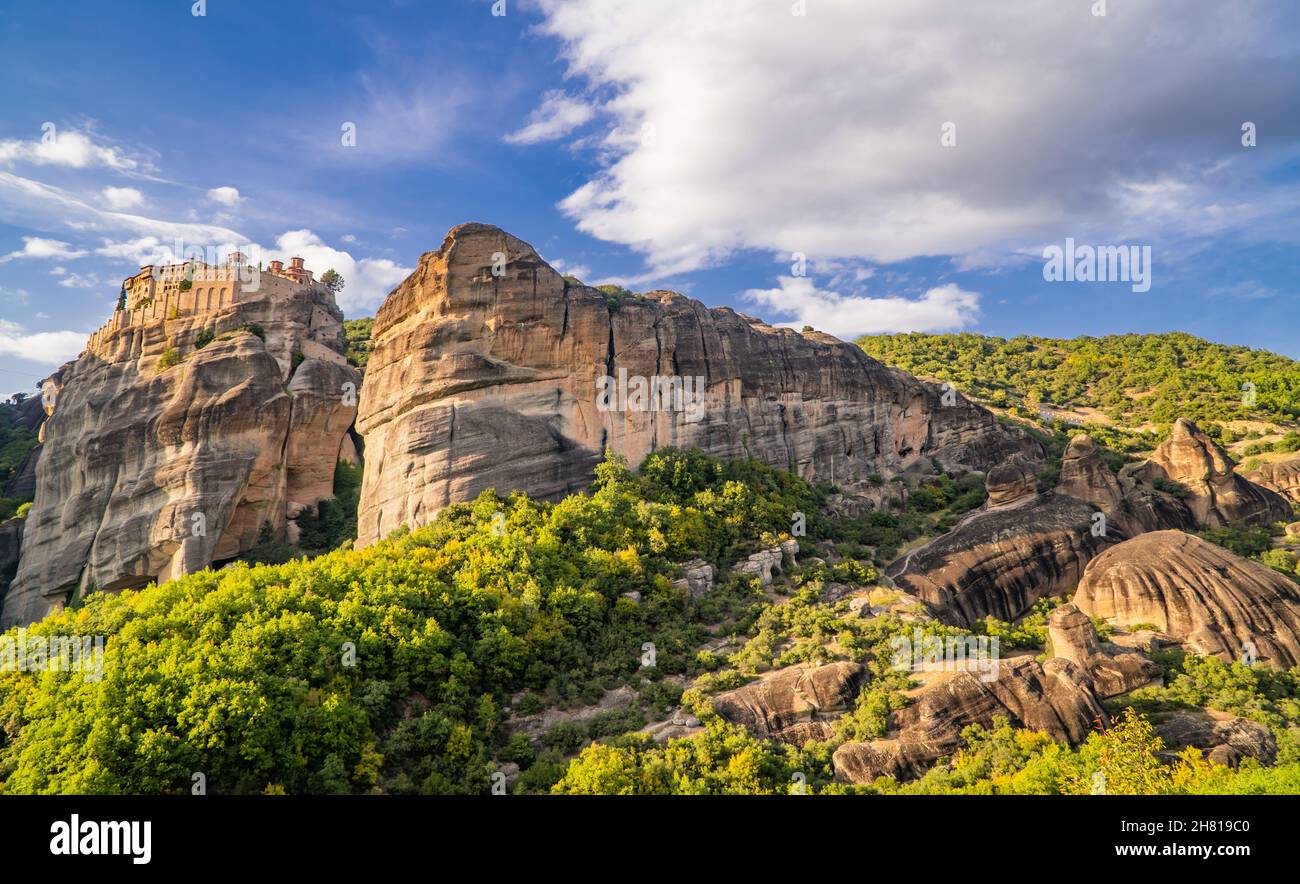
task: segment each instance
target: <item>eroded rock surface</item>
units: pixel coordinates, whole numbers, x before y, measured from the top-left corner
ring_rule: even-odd
[[[1130,470],[1122,478],[1116,475],[1105,462],[1091,437],[1080,433],[1072,438],[1064,454],[1059,482],[1055,490],[1091,504],[1126,536],[1167,528],[1192,529],[1198,525],[1190,509],[1177,497],[1149,485],[1143,485]]]
[[[43,443],[37,469],[35,499],[25,527],[20,565],[0,618],[5,625],[30,622],[61,606],[75,593],[136,587],[188,573],[247,552],[265,532],[283,538],[296,511],[331,494],[334,465],[355,412],[357,375],[346,363],[340,314],[328,289],[314,287],[293,297],[263,295],[194,315],[166,315],[96,332],[94,347],[56,373],[48,387],[57,395],[41,430]],[[175,354],[180,361],[168,368],[164,354]],[[216,338],[199,348],[199,334]]]
[[[1234,472],[1235,465],[1223,448],[1189,421],[1180,418],[1173,426],[1170,436],[1145,463],[1124,469],[1123,474],[1149,485],[1160,479],[1170,480],[1187,488],[1190,494],[1186,502],[1198,526],[1219,527],[1235,520],[1257,525],[1291,519],[1293,511],[1289,503],[1277,492],[1255,484]]]
[[[1048,619],[1048,630],[1053,654],[1076,665],[1087,675],[1096,694],[1103,699],[1120,695],[1161,679],[1161,667],[1143,654],[1100,641],[1092,620],[1071,602],[1054,609]]]
[[[1277,745],[1272,732],[1262,724],[1240,717],[1219,721],[1202,714],[1176,713],[1158,726],[1156,732],[1164,742],[1167,752],[1174,752],[1188,746],[1204,750],[1209,760],[1235,768],[1243,757],[1253,757],[1265,765],[1272,765],[1276,761]]]
[[[1282,670],[1300,664],[1300,586],[1276,571],[1192,535],[1174,530],[1145,534],[1104,551],[1089,564],[1073,601],[1081,611],[1127,627],[1144,623],[1182,643],[1191,652],[1234,660],[1251,655]]]
[[[1265,465],[1245,475],[1248,480],[1285,497],[1293,504],[1300,504],[1300,457]]]
[[[359,513],[359,544],[371,543],[399,527],[424,525],[444,506],[473,498],[488,487],[550,499],[585,488],[606,448],[623,455],[635,466],[651,451],[670,446],[698,449],[723,458],[750,456],[853,491],[873,474],[890,477],[914,465],[936,461],[948,468],[985,470],[1018,452],[1041,460],[1041,448],[1022,432],[1001,427],[992,414],[959,398],[947,405],[941,391],[869,358],[860,348],[820,333],[802,334],[665,291],[613,303],[595,288],[568,284],[528,244],[491,225],[467,224],[452,229],[439,249],[422,255],[416,271],[389,295],[376,317],[358,424],[369,450],[384,452],[366,466]],[[676,379],[682,394],[650,398],[637,383]],[[613,390],[600,386],[604,377],[614,378]]]
[[[800,746],[808,739],[825,739],[831,735],[832,721],[850,708],[866,675],[865,669],[859,664],[842,661],[820,666],[794,666],[772,673],[755,682],[713,697],[713,706],[718,713],[731,722],[741,724],[759,737],[777,739]]]
[[[1073,497],[1049,492],[995,508],[980,510],[966,517],[954,530],[896,561],[886,572],[898,588],[923,600],[941,621],[962,627],[989,616],[1010,622],[1024,615],[1038,599],[1074,588],[1089,561],[1105,547],[1125,538],[1114,525],[1104,534],[1095,533],[1094,507]]]
[[[832,757],[837,778],[852,783],[872,783],[879,775],[905,779],[920,775],[941,757],[950,755],[962,746],[961,729],[973,724],[991,726],[995,717],[1004,717],[1012,725],[1046,732],[1055,740],[1076,744],[1082,742],[1093,728],[1106,722],[1106,716],[1087,684],[1086,676],[1071,662],[1054,658],[1041,665],[1030,656],[1001,660],[998,677],[987,680],[965,671],[924,690],[912,704],[893,714],[893,734],[889,739],[841,744]]]

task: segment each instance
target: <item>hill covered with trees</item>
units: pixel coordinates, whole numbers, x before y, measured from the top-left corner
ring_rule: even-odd
[[[1037,418],[1043,408],[1086,409],[1096,413],[1095,420],[1133,431],[1148,424],[1158,432],[1180,416],[1206,427],[1236,421],[1253,421],[1285,426],[1300,420],[1300,363],[1267,351],[1212,343],[1184,333],[1119,335],[1062,339],[1021,336],[1009,339],[972,334],[908,334],[865,336],[856,342],[873,357],[909,372],[953,385],[971,399],[1029,418]]]

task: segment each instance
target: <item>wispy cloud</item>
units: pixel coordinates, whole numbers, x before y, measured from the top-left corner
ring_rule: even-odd
[[[554,90],[546,93],[540,106],[531,113],[528,123],[518,130],[505,136],[503,140],[510,144],[529,145],[558,139],[590,121],[595,116],[596,110],[587,103],[558,90]]]

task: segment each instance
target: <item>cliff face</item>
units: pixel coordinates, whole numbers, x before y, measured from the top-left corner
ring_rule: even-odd
[[[0,618],[5,626],[33,621],[89,589],[114,590],[165,580],[248,552],[265,530],[280,538],[301,509],[331,495],[330,477],[355,411],[358,376],[346,363],[340,314],[329,291],[317,286],[290,297],[263,295],[200,313],[167,315],[145,306],[131,316],[122,312],[92,339],[92,347],[53,376],[48,388],[58,393],[42,431],[43,444],[36,471],[35,499],[24,530],[21,559]]]
[[[948,468],[986,469],[1018,452],[1039,460],[1042,450],[1024,435],[1001,427],[990,413],[875,362],[858,348],[827,335],[773,328],[727,308],[712,309],[676,293],[658,292],[610,305],[601,291],[569,285],[529,245],[492,226],[468,224],[452,229],[439,250],[422,255],[417,270],[391,293],[377,315],[357,425],[369,450],[383,453],[367,462],[359,511],[359,545],[373,542],[400,526],[424,524],[449,503],[471,499],[488,486],[550,499],[586,487],[606,447],[624,455],[634,467],[649,453],[662,447],[696,447],[719,457],[754,456],[809,478],[852,488],[872,474],[890,476],[933,458]],[[657,377],[680,386],[652,403],[644,393]]]

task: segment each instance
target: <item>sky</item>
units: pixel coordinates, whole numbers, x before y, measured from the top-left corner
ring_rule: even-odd
[[[193,249],[222,255],[234,245],[262,260],[300,255],[317,274],[333,267],[347,280],[339,302],[348,317],[371,316],[386,294],[459,222],[491,222],[526,240],[563,273],[642,291],[667,288],[796,328],[808,325],[844,338],[896,330],[1058,336],[1174,331],[1300,356],[1300,5],[1288,0],[1008,0],[980,4],[951,0],[331,0],[256,2],[237,0],[4,0],[0,35],[0,391],[31,391],[111,315],[122,280],[146,262]],[[1046,256],[1069,241],[1149,255],[1147,279],[1051,279]]]

